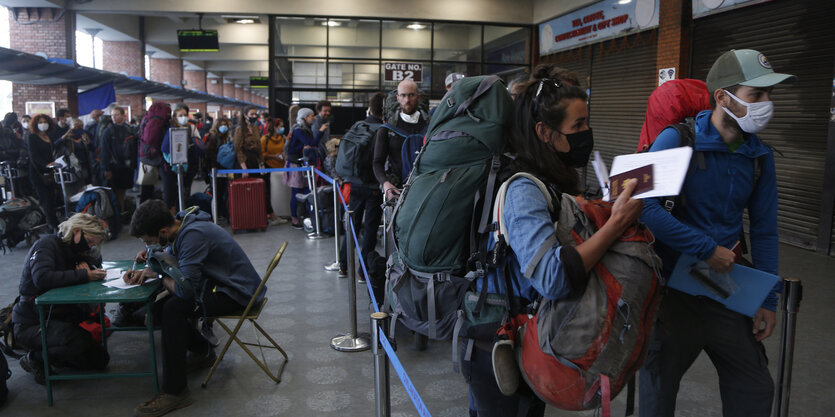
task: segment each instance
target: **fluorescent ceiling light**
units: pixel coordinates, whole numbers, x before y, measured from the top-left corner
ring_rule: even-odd
[[[617,3],[623,5],[633,2],[631,1],[633,0],[621,0]]]
[[[322,23],[323,27],[324,26],[336,27],[341,26],[341,22],[336,21],[332,20],[328,20],[328,21]]]
[[[426,25],[417,23],[413,23],[406,26],[408,29],[417,30],[425,29],[426,27]]]
[[[243,24],[251,24],[255,23],[255,21],[254,19],[250,19],[246,18],[248,19],[240,19],[235,21],[236,23]]]

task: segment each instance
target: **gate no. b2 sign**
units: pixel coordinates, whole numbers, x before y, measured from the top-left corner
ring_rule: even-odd
[[[387,62],[385,64],[385,71],[384,80],[390,82],[398,82],[406,80],[412,80],[418,83],[422,82],[422,76],[423,64],[419,63],[409,63]]]

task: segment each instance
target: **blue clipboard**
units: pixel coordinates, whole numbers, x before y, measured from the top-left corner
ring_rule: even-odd
[[[727,298],[722,298],[712,292],[690,274],[691,267],[699,261],[695,257],[682,254],[678,261],[666,286],[691,295],[708,297],[723,304],[729,309],[748,316],[753,317],[775,285],[779,281],[780,277],[769,273],[735,264],[729,275],[741,288]]]

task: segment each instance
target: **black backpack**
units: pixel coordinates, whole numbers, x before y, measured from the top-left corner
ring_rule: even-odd
[[[368,157],[373,154],[373,149],[374,139],[381,124],[358,121],[345,133],[339,146],[335,166],[336,173],[343,179],[348,182],[360,184],[369,184],[373,183],[373,174],[370,169],[372,160]]]

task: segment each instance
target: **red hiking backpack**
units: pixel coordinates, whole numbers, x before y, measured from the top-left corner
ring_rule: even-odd
[[[677,79],[666,82],[654,90],[648,99],[645,121],[642,127],[637,152],[647,151],[660,133],[667,126],[679,124],[689,117],[695,117],[699,112],[710,109],[709,98],[710,94],[704,81],[691,79]]]
[[[171,109],[169,104],[164,102],[156,102],[151,105],[141,122],[139,132],[139,156],[142,163],[154,166],[160,166],[163,161],[161,150],[162,143],[165,133],[169,126],[169,121],[171,113]]]
[[[662,287],[657,270],[662,263],[652,248],[654,237],[643,224],[637,223],[626,230],[607,251],[589,274],[588,286],[582,296],[556,300],[543,300],[535,315],[519,314],[511,318],[497,333],[513,341],[517,362],[523,378],[540,399],[560,409],[571,410],[587,410],[602,406],[604,416],[608,415],[610,402],[632,378],[644,362],[651,333],[660,301]],[[507,233],[502,214],[507,185],[520,175],[533,180],[544,193],[551,213],[559,212],[555,226],[557,239],[561,245],[576,246],[587,240],[609,219],[613,203],[596,200],[591,201],[567,195],[553,196],[542,182],[529,174],[516,174],[501,186],[494,208],[494,219],[498,221],[497,242]]]

